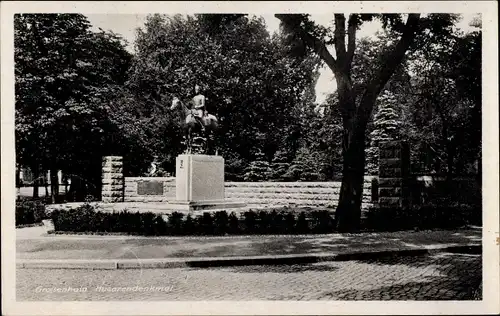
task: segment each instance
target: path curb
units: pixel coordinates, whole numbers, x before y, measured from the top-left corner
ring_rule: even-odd
[[[256,265],[277,265],[306,264],[331,261],[372,260],[384,257],[397,256],[419,256],[444,252],[463,253],[482,254],[482,244],[467,244],[458,246],[432,246],[413,249],[397,250],[390,250],[366,252],[357,252],[337,254],[322,253],[318,254],[283,255],[271,256],[210,257],[202,258],[175,258],[153,259],[113,259],[91,260],[48,260],[16,260],[16,268],[21,269],[96,269],[102,270],[127,269],[165,269],[195,267],[199,268],[210,267],[222,267]]]

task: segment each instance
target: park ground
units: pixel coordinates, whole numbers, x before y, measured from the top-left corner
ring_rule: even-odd
[[[43,227],[17,229],[16,254],[18,264],[45,260],[62,264],[51,268],[18,268],[16,275],[16,297],[18,301],[119,300],[379,300],[465,300],[480,299],[482,274],[481,228],[472,228],[454,231],[434,231],[321,235],[317,236],[269,236],[199,237],[188,238],[170,237],[93,236],[47,235],[42,232]],[[180,260],[229,258],[259,256],[278,259],[284,256],[302,255],[306,257],[327,254],[368,254],[374,255],[298,264],[270,260],[265,264],[229,264],[207,267],[185,265],[166,269],[152,268],[113,269],[107,270],[92,267],[92,263],[101,260],[133,261],[150,260]],[[88,268],[70,269],[63,265],[72,260],[88,260]],[[429,250],[416,252],[410,250]]]

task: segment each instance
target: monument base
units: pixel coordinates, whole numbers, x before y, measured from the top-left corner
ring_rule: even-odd
[[[225,200],[224,171],[224,160],[221,156],[201,155],[190,155],[179,155],[176,160],[176,200],[170,200],[166,206],[169,210],[184,212],[191,212],[211,210],[221,210],[247,207],[246,203],[242,201]]]
[[[169,209],[179,211],[192,211],[215,210],[222,210],[234,208],[242,208],[248,205],[244,202],[240,201],[222,200],[215,200],[211,201],[169,201],[166,207]]]

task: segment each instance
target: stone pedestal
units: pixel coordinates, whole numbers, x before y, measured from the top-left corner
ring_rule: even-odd
[[[235,208],[247,206],[244,202],[233,201],[225,199],[224,188],[224,159],[219,156],[193,154],[179,155],[176,160],[176,200],[169,202],[169,209],[187,211],[217,209]]]

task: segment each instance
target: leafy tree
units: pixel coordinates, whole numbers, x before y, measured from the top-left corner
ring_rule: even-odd
[[[71,192],[78,191],[82,197],[88,193],[99,194],[101,156],[105,150],[113,148],[112,133],[107,133],[107,120],[102,107],[104,97],[112,86],[121,84],[124,80],[130,57],[124,48],[122,41],[117,35],[104,32],[94,33],[89,31],[89,23],[83,15],[75,14],[16,14],[14,19],[15,27],[16,121],[16,151],[19,162],[31,168],[37,178],[45,170],[51,170],[53,202],[58,193],[57,170],[72,175]],[[86,186],[93,192],[83,192]]]
[[[125,85],[135,110],[131,116],[145,128],[152,153],[161,157],[172,168],[175,156],[183,150],[182,137],[177,114],[167,110],[174,95],[184,99],[192,97],[194,84],[198,84],[207,98],[207,110],[218,117],[220,126],[216,140],[219,153],[227,158],[231,176],[238,178],[237,172],[242,172],[249,161],[255,160],[259,152],[264,153],[266,161],[271,161],[276,151],[283,146],[293,142],[294,129],[300,131],[295,108],[300,108],[307,98],[304,93],[314,79],[311,75],[318,63],[317,58],[292,58],[286,55],[280,36],[270,37],[261,18],[238,15],[221,15],[171,16],[153,15],[148,17],[144,27],[137,32],[136,51],[129,82]]]
[[[414,69],[415,74],[412,83],[413,105],[410,109],[411,126],[410,135],[419,155],[417,158],[425,163],[423,170],[446,173],[449,179],[455,173],[466,172],[476,161],[480,161],[481,143],[481,34],[479,30],[464,35],[459,32],[455,32],[443,38],[440,45],[432,43],[425,45],[411,56],[411,65]]]
[[[306,15],[298,14],[275,14],[280,20],[284,30],[288,33],[292,48],[302,47],[302,51],[313,50],[331,70],[335,76],[343,127],[343,169],[342,184],[338,206],[336,212],[336,219],[339,231],[351,231],[359,229],[361,211],[362,189],[365,164],[365,149],[366,129],[371,117],[376,99],[398,67],[403,61],[408,50],[414,49],[414,43],[418,43],[429,37],[440,38],[441,34],[450,32],[456,17],[448,15],[430,14],[424,17],[419,14],[409,14],[405,23],[402,15],[394,14],[369,15],[365,14],[350,14],[348,18],[343,14],[334,14],[334,30],[317,26]],[[369,77],[366,86],[361,92],[354,90],[352,71],[352,63],[356,49],[356,34],[359,27],[363,22],[375,19],[380,19],[385,29],[400,35],[399,39],[379,52],[380,62],[374,63],[375,68]],[[336,57],[331,54],[327,47],[330,43],[335,47]]]

